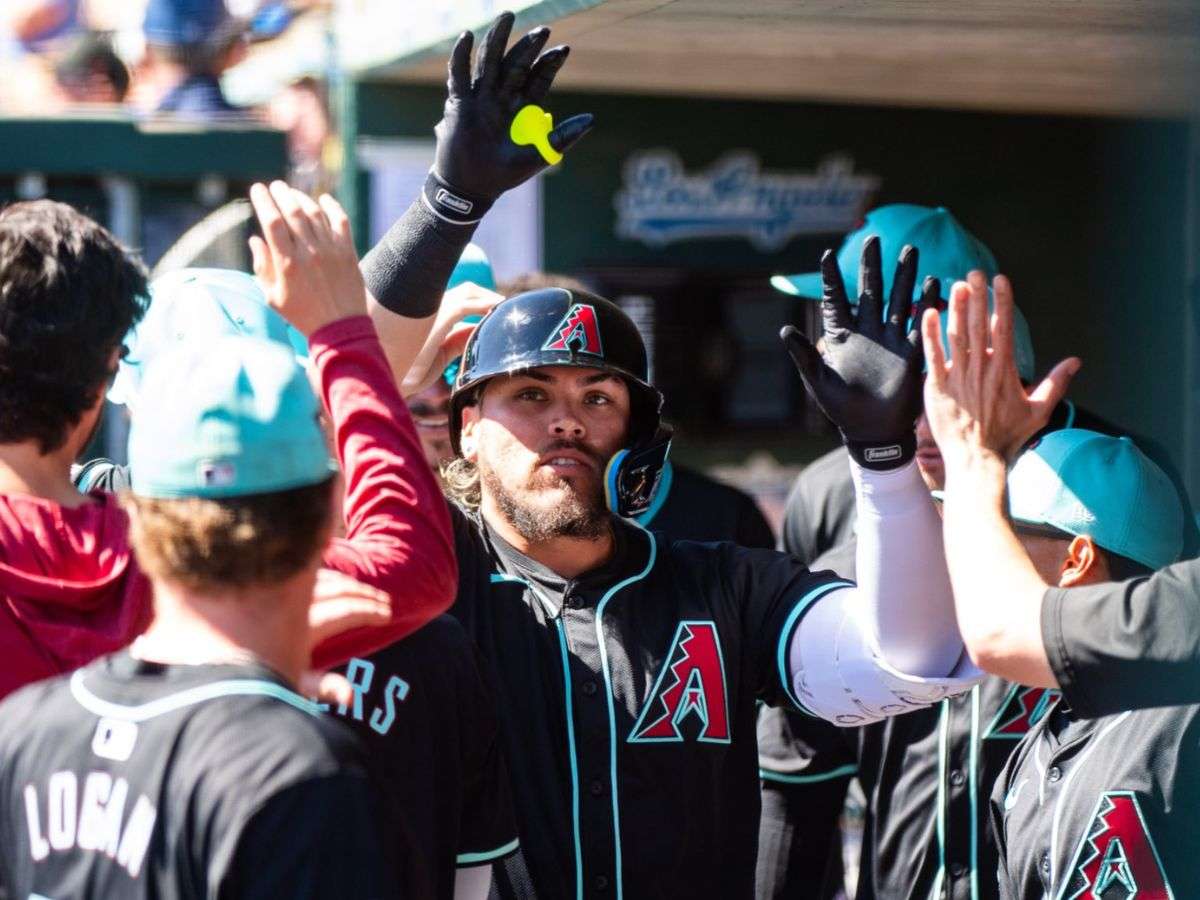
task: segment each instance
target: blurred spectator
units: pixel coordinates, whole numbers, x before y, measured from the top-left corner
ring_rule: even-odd
[[[313,77],[304,77],[285,88],[270,101],[267,111],[268,120],[274,127],[287,132],[290,171],[288,180],[290,184],[311,194],[331,188],[326,162],[332,131],[325,86]]]
[[[146,53],[141,74],[156,86],[159,98],[153,108],[155,112],[205,117],[246,113],[225,99],[219,80],[222,73],[242,60],[246,53],[248,21],[230,14],[224,0],[148,0],[143,27],[146,44]]]
[[[122,60],[117,56],[107,35],[89,32],[74,39],[54,68],[55,80],[66,101],[71,104],[120,104],[129,90],[130,75]]]
[[[2,16],[7,31],[25,50],[37,52],[45,48],[47,44],[70,33],[78,25],[80,0],[5,0]]]

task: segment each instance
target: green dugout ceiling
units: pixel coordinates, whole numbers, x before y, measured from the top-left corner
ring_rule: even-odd
[[[1195,144],[1188,125],[1196,50],[1194,4],[1165,2],[815,3],[614,0],[581,10],[568,0],[554,35],[574,48],[550,107],[556,116],[593,111],[598,123],[562,167],[542,180],[543,260],[547,268],[564,271],[683,269],[696,278],[762,280],[777,272],[811,270],[822,248],[839,244],[855,203],[911,202],[946,206],[989,245],[1016,286],[1018,302],[1031,324],[1041,367],[1071,353],[1086,360],[1074,395],[1081,403],[1169,446],[1197,491],[1200,481],[1193,434],[1196,412],[1192,262],[1199,249],[1191,223]],[[373,70],[349,91],[353,141],[430,137],[442,100],[444,46],[427,63],[422,51]],[[638,180],[652,177],[693,197],[739,177],[758,196],[754,226],[688,235],[655,220],[653,204],[637,204]],[[360,233],[366,234],[370,177],[359,171],[353,182]],[[794,232],[763,214],[763,204],[805,223]],[[525,26],[542,21],[536,8],[523,15]]]

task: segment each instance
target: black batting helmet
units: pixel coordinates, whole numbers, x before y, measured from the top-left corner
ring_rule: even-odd
[[[545,366],[567,366],[605,370],[621,378],[628,386],[631,401],[630,444],[634,447],[651,441],[659,429],[662,395],[649,383],[646,348],[632,320],[615,303],[593,294],[559,288],[547,288],[515,295],[497,304],[478,325],[467,343],[450,403],[450,440],[455,453],[460,453],[461,412],[480,385],[492,378]]]

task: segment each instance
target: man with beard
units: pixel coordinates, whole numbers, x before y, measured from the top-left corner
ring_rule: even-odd
[[[482,320],[468,343],[451,403],[451,440],[459,456],[446,470],[453,499],[461,589],[451,612],[465,625],[493,672],[522,848],[495,872],[500,896],[752,896],[759,791],[755,723],[757,701],[784,703],[847,725],[906,712],[968,687],[973,676],[947,608],[936,512],[913,463],[912,424],[918,407],[921,365],[907,321],[917,259],[910,249],[902,255],[885,325],[878,242],[869,242],[863,256],[863,315],[855,320],[828,259],[827,341],[823,358],[790,327],[785,338],[809,388],[844,431],[860,492],[860,586],[817,572],[776,551],[668,540],[629,521],[651,503],[670,440],[658,417],[662,397],[647,383],[646,352],[634,325],[613,303],[586,293],[553,288],[507,298]]]

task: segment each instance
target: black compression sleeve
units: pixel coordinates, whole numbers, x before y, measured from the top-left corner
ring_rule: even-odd
[[[474,233],[476,224],[456,224],[434,214],[418,198],[391,227],[381,240],[362,260],[360,266],[368,288],[377,301],[391,312],[410,318],[425,318],[436,313],[450,276],[464,248]]]

